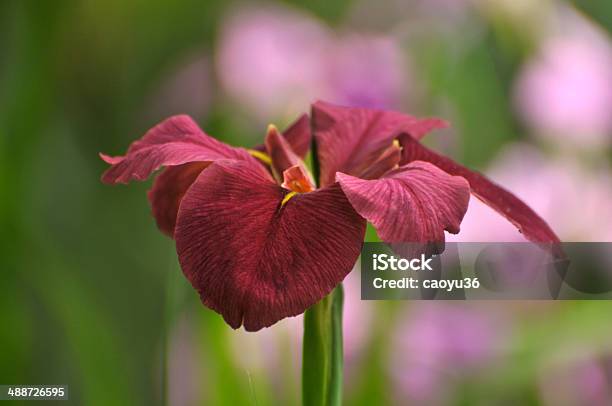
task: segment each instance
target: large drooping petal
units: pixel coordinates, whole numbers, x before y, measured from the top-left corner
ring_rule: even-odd
[[[283,136],[288,143],[295,154],[301,158],[304,159],[310,149],[311,137],[310,120],[308,114],[303,114],[286,129],[282,133]],[[252,148],[255,150],[265,152],[266,148],[264,144],[260,144]]]
[[[171,166],[164,169],[155,179],[152,188],[148,191],[148,196],[151,206],[153,215],[160,230],[170,237],[174,237],[174,232],[179,205],[185,193],[198,176],[209,164],[208,162],[193,162],[175,166]]]
[[[163,166],[171,166],[180,165],[191,162],[210,162],[221,159],[234,159],[247,161],[256,166],[261,166],[246,150],[229,146],[205,134],[189,116],[179,115],[167,119],[150,130],[140,139],[131,144],[125,156],[111,157],[101,154],[101,158],[112,166],[102,175],[102,181],[106,183],[127,183],[132,180],[144,180],[154,171]]]
[[[339,172],[336,176],[343,191],[356,211],[373,224],[382,240],[391,243],[406,242],[427,243],[444,241],[444,230],[454,233],[459,232],[460,223],[467,209],[469,200],[469,186],[466,180],[458,176],[452,176],[431,164],[425,162],[415,161],[390,172],[381,178],[374,180],[365,180]]]
[[[312,115],[313,131],[317,146],[317,151],[320,168],[320,182],[322,186],[329,185],[335,182],[335,172],[341,172],[354,176],[361,176],[392,144],[394,139],[402,133],[408,133],[418,139],[434,129],[447,127],[447,123],[439,119],[420,119],[397,112],[363,108],[356,108],[342,107],[322,102],[318,102],[312,105]]]
[[[294,194],[289,200],[285,199],[289,191],[279,186],[263,175],[240,162],[216,162],[202,172],[183,198],[179,211],[175,233],[178,255],[184,274],[199,293],[203,303],[221,314],[230,326],[237,328],[242,325],[251,332],[271,325],[282,318],[299,314],[329,293],[350,271],[359,255],[365,230],[365,221],[355,212],[338,185],[302,194]]]
[[[528,240],[535,242],[558,243],[559,239],[545,221],[528,206],[514,195],[477,172],[471,170],[455,162],[449,158],[438,154],[425,147],[409,135],[403,135],[399,137],[402,148],[402,158],[400,165],[417,160],[430,162],[450,174],[461,176],[469,182],[472,194],[495,210],[515,225]]]

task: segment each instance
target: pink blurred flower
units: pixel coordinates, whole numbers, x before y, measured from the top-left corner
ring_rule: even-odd
[[[564,23],[565,30],[561,33],[549,36],[542,43],[538,52],[525,66],[516,83],[515,94],[516,108],[525,121],[536,130],[538,135],[578,145],[595,146],[609,142],[612,129],[612,46],[608,38],[586,22],[580,21],[568,21]]]
[[[604,406],[612,404],[612,388],[610,383],[612,379],[612,371],[606,369],[606,362],[595,358],[590,358],[580,361],[568,362],[546,369],[541,375],[540,383],[541,397],[544,405],[560,405],[567,406],[590,405]]]
[[[263,119],[278,116],[294,115],[305,110],[309,103],[317,97],[322,97],[324,70],[321,62],[330,35],[321,23],[300,12],[284,8],[244,8],[229,17],[223,25],[218,46],[217,63],[217,70],[221,84],[230,96]]]
[[[388,37],[370,37],[359,35],[353,35],[337,40],[327,57],[328,66],[326,87],[335,101],[341,104],[377,108],[391,108],[400,104],[402,94],[405,88],[405,75],[406,69],[401,52],[395,41]]]
[[[172,68],[169,72],[161,81],[152,98],[153,102],[147,113],[154,120],[159,120],[173,114],[187,114],[197,117],[203,117],[208,111],[212,100],[213,90],[209,60],[203,53],[199,53],[187,58]]]
[[[494,316],[465,304],[461,306],[431,302],[414,305],[404,314],[392,339],[390,365],[394,386],[398,400],[410,400],[418,404],[444,404],[448,394],[443,389],[450,389],[448,384],[470,371],[474,371],[499,356],[505,344],[503,340],[507,326],[502,323],[499,312]]]
[[[310,16],[291,9],[277,7],[262,9],[242,9],[229,17],[223,26],[218,47],[217,70],[221,84],[230,97],[262,120],[272,117],[281,118],[294,115],[307,109],[308,105],[316,99],[325,99],[331,102],[353,106],[387,108],[397,107],[405,87],[405,68],[401,49],[393,39],[385,36],[356,35],[337,36],[319,21]]]
[[[487,173],[495,181],[501,184],[527,203],[555,229],[562,241],[612,241],[612,229],[601,225],[612,224],[612,179],[607,171],[591,171],[583,168],[570,158],[548,158],[534,148],[526,145],[516,144],[505,149]],[[497,241],[525,241],[524,237],[510,224],[477,199],[473,198],[461,225],[461,232],[456,236],[448,235],[450,241],[486,242]]]
[[[370,337],[370,329],[372,325],[374,313],[374,302],[365,301],[361,300],[361,294],[360,273],[356,272],[351,272],[347,277],[344,282],[345,301],[343,319],[344,343],[344,351],[347,367],[350,367],[350,363],[358,358],[367,344]]]
[[[194,336],[193,328],[189,321],[188,315],[182,315],[178,320],[172,331],[169,339],[167,361],[168,359],[168,380],[167,384],[169,404],[180,406],[185,405],[192,405],[197,403],[202,392],[202,387],[207,381],[204,377],[204,371],[198,361],[198,349],[197,340]]]

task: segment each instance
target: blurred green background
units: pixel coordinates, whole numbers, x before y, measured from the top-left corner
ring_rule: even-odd
[[[210,135],[235,145],[253,146],[261,140],[268,121],[285,125],[316,98],[347,104],[398,109],[417,115],[437,115],[453,122],[453,129],[429,136],[432,143],[462,162],[490,174],[532,204],[567,241],[612,241],[610,162],[612,134],[612,2],[606,0],[564,1],[462,0],[395,0],[387,2],[339,0],[245,2],[212,0],[56,1],[4,0],[0,2],[0,380],[0,384],[69,384],[72,405],[137,405],[298,404],[300,397],[300,319],[287,320],[256,334],[232,331],[216,314],[203,307],[180,272],[173,243],[157,231],[145,197],[149,182],[109,188],[98,181],[105,166],[96,153],[120,154],[149,128],[171,114],[189,112]],[[611,303],[605,302],[440,304],[360,302],[357,278],[346,282],[346,404],[394,404],[487,405],[542,404],[551,405],[612,404]],[[487,214],[471,207],[463,229],[470,240],[518,238],[500,225],[489,225]]]

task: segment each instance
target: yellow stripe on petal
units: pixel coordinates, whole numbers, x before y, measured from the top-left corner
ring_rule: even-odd
[[[258,159],[264,163],[271,166],[272,162],[271,157],[267,154],[263,152],[252,149],[247,149],[247,152],[254,157]]]
[[[281,207],[283,207],[291,198],[297,194],[297,192],[293,191],[291,191],[284,197],[281,203]]]

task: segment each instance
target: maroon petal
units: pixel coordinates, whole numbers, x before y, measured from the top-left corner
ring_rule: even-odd
[[[282,133],[291,147],[296,154],[303,159],[310,149],[311,135],[310,120],[308,114],[303,114]]]
[[[286,182],[285,172],[289,171],[289,181],[296,181],[299,177],[299,182],[303,187],[298,187],[296,191],[301,192],[308,192],[314,189],[314,181],[310,176],[303,162],[292,149],[288,142],[278,131],[274,125],[269,125],[265,141],[266,150],[271,160],[273,173],[277,180],[285,186],[291,184]]]
[[[230,326],[237,328],[242,325],[251,332],[273,324],[282,318],[299,314],[329,293],[350,271],[359,255],[365,230],[365,222],[353,209],[338,185],[304,194],[294,194],[289,200],[284,199],[289,192],[241,162],[217,162],[202,172],[184,197],[180,207],[175,235],[179,260],[185,275],[199,293],[203,303],[221,314]]]
[[[101,154],[101,158],[112,165],[102,176],[102,181],[106,183],[128,183],[131,179],[144,180],[154,171],[163,165],[168,166],[179,165],[190,162],[210,162],[220,159],[233,159],[244,160],[263,168],[246,150],[229,146],[205,134],[189,116],[180,115],[169,118],[148,131],[145,136],[131,144],[125,156],[119,157],[111,157]]]
[[[156,222],[160,230],[169,236],[173,237],[179,205],[185,193],[198,176],[210,163],[205,162],[194,162],[181,165],[168,167],[163,170],[155,179],[152,188],[148,191],[148,196]]]
[[[106,155],[106,154],[101,153],[98,155],[102,158],[101,159],[107,163],[112,165],[117,164],[124,160],[124,157],[120,156],[114,157]]]
[[[304,159],[310,149],[311,137],[310,121],[308,114],[303,114],[285,130],[282,134],[285,139],[288,143],[293,151],[302,159]],[[263,152],[267,150],[264,144],[260,144],[252,148],[255,150]]]
[[[401,167],[376,180],[365,180],[342,173],[337,173],[337,178],[345,194],[356,211],[373,224],[382,240],[392,243],[399,242],[418,242],[423,243],[444,241],[444,230],[454,233],[458,232],[461,221],[467,209],[469,198],[469,186],[466,180],[461,177],[449,175],[432,164],[417,161]]]
[[[265,140],[265,148],[272,162],[272,167],[275,174],[278,178],[282,177],[283,172],[291,167],[298,165],[301,160],[293,150],[287,140],[280,134],[275,126],[271,125],[268,128]]]
[[[398,145],[393,145],[386,149],[376,161],[372,164],[359,176],[363,179],[376,179],[384,175],[384,174],[397,167],[401,158],[401,150],[398,143]]]
[[[325,186],[334,183],[336,171],[355,176],[361,176],[370,165],[377,160],[384,151],[391,146],[394,139],[402,132],[410,134],[418,139],[433,129],[446,127],[446,123],[439,119],[419,119],[411,116],[396,112],[362,108],[355,108],[341,107],[322,102],[317,102],[312,107],[313,130],[316,143],[321,175],[321,185]]]
[[[535,242],[549,242],[558,243],[559,239],[545,221],[540,217],[527,205],[511,193],[480,174],[465,167],[444,156],[438,154],[425,147],[408,135],[400,136],[400,142],[403,148],[401,164],[417,160],[430,162],[450,174],[464,177],[469,183],[472,194],[506,218],[520,230],[528,240]]]

